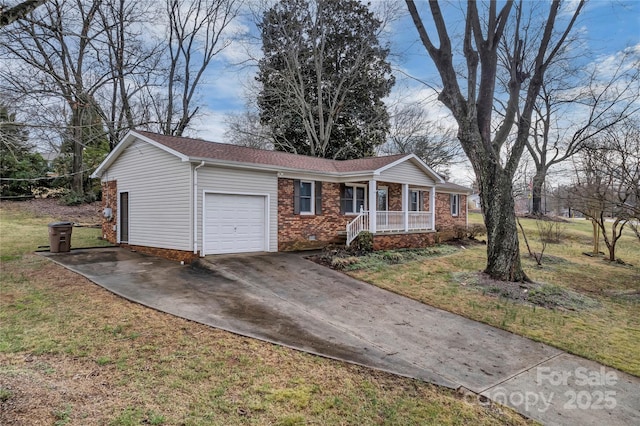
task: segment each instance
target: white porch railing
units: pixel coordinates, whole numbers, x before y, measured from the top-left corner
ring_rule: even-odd
[[[410,211],[408,217],[408,230],[433,230],[434,228],[432,222],[432,216],[431,212],[418,212]]]
[[[376,232],[398,232],[424,230],[433,230],[432,217],[431,212],[419,212],[411,211],[407,212],[401,211],[377,211],[375,216],[376,222]],[[347,246],[355,239],[360,232],[369,230],[369,211],[362,211],[354,220],[347,224]],[[407,222],[405,227],[405,217]]]
[[[409,211],[407,217],[407,225],[405,228],[405,212],[401,211],[378,211],[376,214],[376,232],[401,232],[406,230],[410,231],[419,230],[432,230],[431,217],[432,217],[431,212],[421,212]]]
[[[348,223],[346,228],[347,236],[346,245],[349,246],[352,241],[358,236],[360,232],[369,230],[369,217],[368,212],[362,211],[355,219]]]

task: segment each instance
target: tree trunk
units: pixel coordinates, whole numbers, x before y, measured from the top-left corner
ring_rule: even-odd
[[[542,209],[542,192],[545,180],[546,170],[540,170],[536,172],[533,178],[532,185],[532,209],[531,213],[535,215],[543,215],[547,213]]]
[[[487,265],[485,271],[492,278],[504,281],[512,281],[521,282],[529,280],[522,268],[521,262],[513,195],[512,194],[512,182],[509,176],[504,172],[500,166],[482,169],[479,181],[487,232]]]
[[[74,104],[73,108],[71,127],[73,147],[72,169],[71,190],[77,194],[84,194],[82,169],[83,163],[83,137],[82,120],[81,115],[83,109]]]
[[[2,8],[2,12],[0,12],[0,27],[6,26],[19,19],[21,19],[31,12],[36,8],[41,5],[46,1],[44,0],[28,0],[19,3],[13,7],[6,9]]]

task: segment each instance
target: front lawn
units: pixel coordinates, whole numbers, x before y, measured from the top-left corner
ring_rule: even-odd
[[[548,244],[540,267],[528,256],[524,242],[521,246],[526,273],[540,286],[529,294],[526,301],[513,300],[499,287],[479,283],[483,278],[479,273],[486,264],[486,246],[473,245],[461,247],[454,253],[396,265],[388,264],[384,267],[362,263],[362,269],[352,265],[349,274],[357,278],[436,307],[522,335],[636,375],[640,377],[640,243],[629,231],[619,243],[616,255],[628,264],[611,263],[600,258],[586,256],[582,253],[591,249],[591,224],[584,220],[576,220],[562,225],[563,238],[559,244]],[[521,219],[528,236],[532,250],[540,250],[535,220]],[[481,221],[480,215],[472,215],[471,222]],[[523,291],[518,284],[513,284],[517,291]]]
[[[0,205],[1,268],[0,289],[0,424],[97,425],[235,425],[371,424],[402,425],[442,424],[461,425],[533,424],[509,409],[493,406],[484,408],[473,398],[465,399],[453,391],[418,381],[326,359],[229,333],[158,312],[127,301],[106,291],[80,276],[30,252],[38,246],[47,244],[47,223],[54,219],[7,210]],[[99,230],[91,228],[73,229],[72,246],[99,244]]]

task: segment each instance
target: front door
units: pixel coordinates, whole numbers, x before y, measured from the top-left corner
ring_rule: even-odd
[[[128,232],[129,234],[129,209],[128,192],[120,192],[120,206],[119,210],[120,224],[120,242],[129,242]]]

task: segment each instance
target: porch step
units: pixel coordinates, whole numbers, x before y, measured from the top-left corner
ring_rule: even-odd
[[[346,246],[347,236],[347,235],[346,231],[340,231],[334,239],[336,245],[342,245]]]

